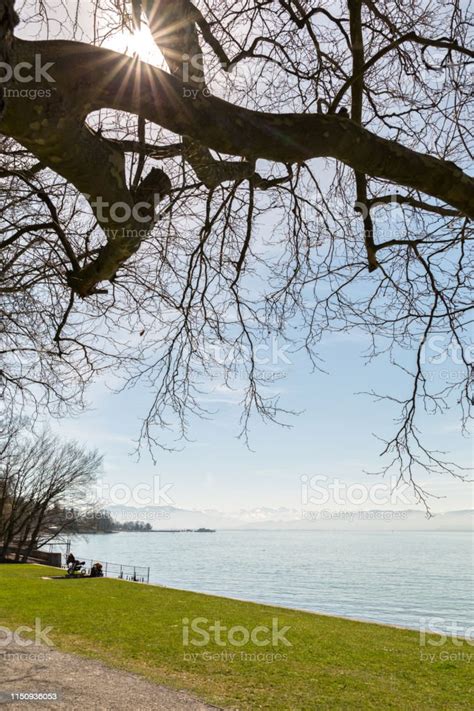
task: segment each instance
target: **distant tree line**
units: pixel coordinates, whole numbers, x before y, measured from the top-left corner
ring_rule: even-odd
[[[110,533],[114,532],[123,531],[144,532],[153,530],[151,524],[138,521],[127,521],[122,523],[114,519],[107,509],[96,510],[92,509],[85,512],[72,508],[65,512],[70,521],[74,522],[74,532],[78,534]]]
[[[139,521],[129,521],[121,524],[119,530],[125,531],[144,532],[152,531],[152,527],[150,523],[146,523]]]

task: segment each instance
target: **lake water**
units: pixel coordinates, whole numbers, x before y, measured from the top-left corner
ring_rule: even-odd
[[[246,530],[209,533],[122,533],[90,536],[73,542],[72,550],[78,556],[125,564],[150,566],[150,581],[167,586],[331,614],[400,625],[419,629],[427,619],[431,628],[451,632],[455,623],[465,633],[474,623],[473,538],[468,532],[372,532],[254,531]]]

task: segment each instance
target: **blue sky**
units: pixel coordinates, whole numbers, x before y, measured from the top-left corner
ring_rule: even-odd
[[[281,394],[283,407],[303,411],[299,416],[286,418],[293,426],[289,429],[254,421],[250,433],[251,452],[238,438],[240,410],[237,393],[225,390],[217,378],[214,384],[215,391],[208,399],[208,404],[219,411],[211,421],[192,419],[190,433],[193,440],[177,452],[156,451],[156,467],[145,450],[138,462],[133,454],[141,420],[153,394],[139,387],[117,395],[109,391],[104,382],[96,383],[89,392],[90,409],[78,418],[64,420],[52,426],[66,436],[76,438],[100,449],[105,455],[103,480],[110,485],[125,483],[132,488],[137,484],[151,484],[154,476],[159,475],[160,481],[172,485],[168,493],[176,507],[232,511],[262,507],[280,507],[301,508],[302,477],[326,476],[330,482],[334,477],[344,482],[370,485],[378,481],[362,472],[379,470],[381,444],[371,434],[386,435],[393,433],[392,417],[395,412],[385,403],[374,403],[371,398],[357,393],[371,389],[396,392],[400,396],[411,384],[398,370],[382,359],[365,366],[361,357],[365,342],[356,336],[333,335],[323,343],[321,349],[329,375],[311,371],[309,362],[303,354],[292,355],[286,379],[273,385]],[[452,457],[465,466],[472,465],[472,440],[459,436],[459,424],[454,411],[441,418],[424,417],[424,431],[430,442],[439,449],[450,450]],[[434,511],[472,508],[472,485],[456,481],[449,476],[430,478],[420,472],[419,482],[432,493],[446,498],[431,503]],[[403,504],[392,506],[388,503],[376,508],[408,508]],[[355,508],[348,501],[346,509]]]

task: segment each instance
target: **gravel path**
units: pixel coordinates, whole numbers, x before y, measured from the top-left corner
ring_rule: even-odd
[[[0,651],[0,708],[7,710],[18,709],[65,709],[72,710],[76,709],[110,711],[126,709],[176,711],[206,711],[218,708],[198,701],[184,692],[172,690],[149,682],[135,675],[112,669],[99,662],[64,653],[45,647],[35,647],[32,655],[31,648],[8,647]],[[55,693],[60,697],[58,701],[38,700],[11,701],[10,693],[50,694]]]

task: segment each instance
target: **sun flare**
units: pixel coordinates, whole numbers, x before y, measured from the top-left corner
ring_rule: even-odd
[[[148,27],[144,25],[141,29],[131,33],[127,31],[116,35],[113,38],[109,43],[110,48],[131,56],[137,56],[142,60],[151,63],[155,63],[159,62],[162,56],[156,44]]]

